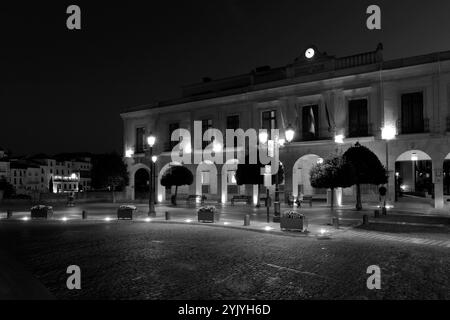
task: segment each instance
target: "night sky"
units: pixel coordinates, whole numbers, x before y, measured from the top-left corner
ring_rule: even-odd
[[[123,108],[181,96],[180,86],[201,81],[203,77],[219,78],[248,72],[261,65],[281,66],[292,62],[308,44],[315,44],[320,50],[332,55],[342,56],[374,50],[378,42],[384,42],[384,59],[389,59],[450,50],[450,0],[413,1],[409,0],[370,1],[362,0],[267,1],[241,0],[213,1],[193,0],[189,1],[147,1],[143,2],[123,1],[119,4],[99,1],[82,2],[78,1],[51,3],[42,1],[22,2],[12,5],[0,4],[0,147],[11,149],[15,155],[35,153],[50,153],[86,151],[96,153],[122,150],[122,122],[119,115]],[[382,10],[382,31],[369,31],[366,27],[366,7],[371,4],[378,4]],[[71,4],[80,5],[82,12],[82,31],[69,31],[66,27],[66,8]]]

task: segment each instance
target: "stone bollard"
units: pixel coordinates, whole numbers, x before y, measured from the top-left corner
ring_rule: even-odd
[[[82,219],[85,220],[87,219],[87,211],[83,210],[82,213]]]
[[[11,219],[13,214],[12,210],[7,210],[7,219]]]
[[[387,211],[386,207],[382,207],[382,215],[385,216],[387,215]]]
[[[369,219],[368,215],[363,215],[363,225],[368,225],[369,223]]]
[[[380,216],[380,211],[378,210],[374,210],[374,217],[377,218]]]
[[[333,228],[339,229],[339,218],[337,217],[332,217],[332,225],[335,227]]]
[[[244,226],[250,226],[250,216],[248,213],[246,216],[245,214],[244,222]]]
[[[171,220],[170,212],[166,211],[165,214],[165,220],[167,221]]]

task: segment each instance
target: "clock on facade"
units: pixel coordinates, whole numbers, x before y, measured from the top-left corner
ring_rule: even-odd
[[[309,48],[307,49],[306,49],[305,53],[305,57],[308,59],[312,59],[315,55],[315,50],[313,48]]]

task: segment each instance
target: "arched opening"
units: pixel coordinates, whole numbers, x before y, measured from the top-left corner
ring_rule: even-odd
[[[158,182],[157,189],[157,202],[160,203],[170,198],[172,191],[170,188],[165,188],[165,187],[161,185],[161,179],[164,174],[169,168],[173,166],[177,166],[181,165],[180,163],[176,162],[171,162],[162,167],[160,171],[157,178]],[[180,195],[184,190],[184,187],[180,187],[178,190]]]
[[[292,174],[292,194],[294,197],[296,199],[300,193],[304,195],[314,195],[318,196],[322,198],[326,198],[326,189],[317,189],[312,187],[310,181],[310,173],[311,169],[315,164],[319,163],[324,160],[317,155],[313,154],[309,154],[304,156],[303,156],[296,161],[293,167]]]
[[[224,203],[228,202],[235,195],[239,195],[245,188],[245,186],[238,186],[236,180],[235,175],[237,170],[238,164],[238,159],[231,159],[226,162],[222,167],[222,183],[221,190],[222,188],[221,197],[221,202]]]
[[[149,171],[144,168],[140,168],[142,169],[138,169],[135,173],[134,181],[135,191],[135,199],[145,199],[149,197],[149,188],[150,176]]]
[[[209,199],[214,198],[217,194],[217,169],[214,163],[210,161],[206,161],[201,163],[197,166],[196,173],[196,195],[205,195]]]
[[[428,154],[420,150],[410,150],[401,154],[397,159],[395,163],[395,189],[396,201],[405,202],[410,202],[412,201],[432,204],[434,196],[434,187],[432,173],[432,159]]]

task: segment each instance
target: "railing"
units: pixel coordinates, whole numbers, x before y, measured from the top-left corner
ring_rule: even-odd
[[[350,127],[350,125],[348,129],[349,135],[349,137],[366,137],[371,136],[373,135],[372,128],[372,123],[367,123],[369,124],[362,124],[356,127]]]
[[[429,133],[429,120],[428,118],[424,118],[422,123],[418,126],[408,126],[401,121],[403,120],[399,118],[397,121],[397,128],[398,134],[404,134],[425,133]]]
[[[348,57],[340,58],[336,60],[336,69],[340,69],[354,67],[362,65],[366,65],[375,63],[379,61],[378,57],[377,52],[371,52],[367,53],[359,54]]]

